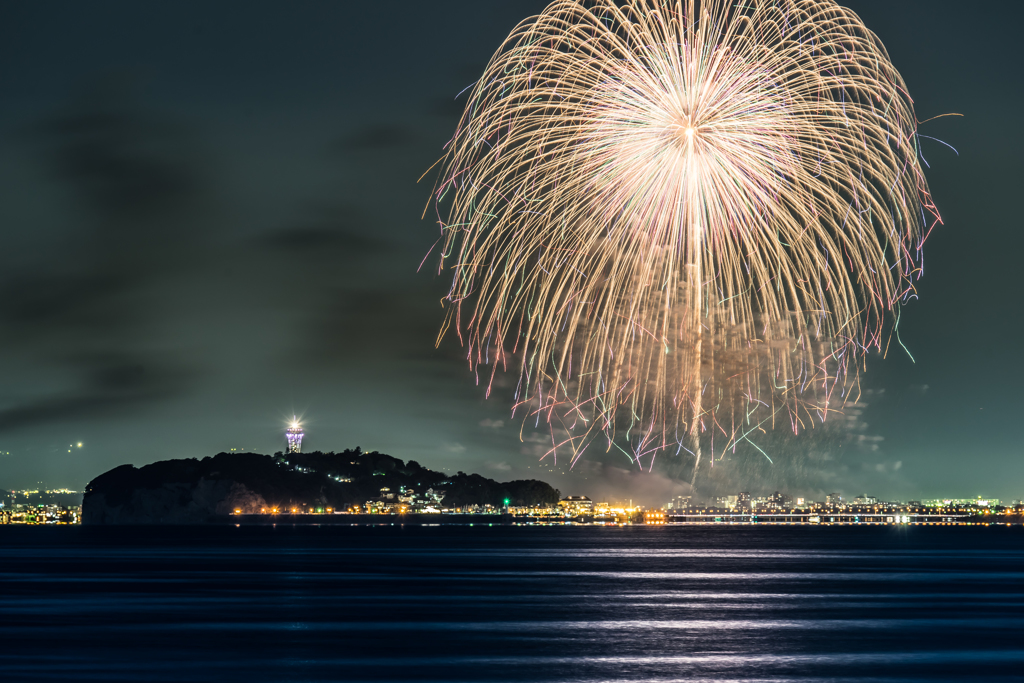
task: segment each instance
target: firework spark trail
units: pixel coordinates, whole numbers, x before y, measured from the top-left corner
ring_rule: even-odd
[[[913,102],[880,41],[854,13],[828,0],[625,0],[559,0],[515,29],[477,82],[447,153],[435,193],[445,246],[439,268],[453,271],[446,330],[453,322],[474,366],[486,357],[521,359],[520,405],[551,423],[570,421],[582,437],[565,439],[575,459],[603,431],[610,449],[619,431],[630,442],[634,460],[684,446],[700,461],[701,433],[723,422],[736,425],[728,442],[784,410],[795,432],[812,413],[834,409],[855,383],[858,359],[882,345],[894,308],[914,295],[924,237],[940,219],[922,174]]]

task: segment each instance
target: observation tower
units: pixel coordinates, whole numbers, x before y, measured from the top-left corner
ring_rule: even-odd
[[[287,453],[301,453],[301,444],[304,432],[298,419],[294,418],[290,425],[286,430],[286,435],[288,444]]]

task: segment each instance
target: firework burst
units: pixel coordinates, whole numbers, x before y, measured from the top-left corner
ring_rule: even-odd
[[[917,123],[908,91],[879,40],[854,13],[828,0],[637,0],[559,1],[517,28],[493,57],[471,96],[445,158],[435,197],[445,245],[440,266],[453,274],[448,321],[466,345],[471,366],[491,363],[521,372],[516,401],[567,435],[551,444],[577,458],[599,435],[638,462],[665,449],[690,451],[700,461],[701,445],[717,432],[726,449],[780,420],[797,432],[816,413],[839,407],[855,382],[859,357],[887,345],[886,329],[900,303],[914,296],[924,239],[939,219],[919,163]]]

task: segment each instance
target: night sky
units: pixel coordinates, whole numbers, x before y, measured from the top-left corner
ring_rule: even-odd
[[[210,455],[233,448],[268,453],[284,449],[284,422],[296,413],[306,424],[305,450],[375,449],[437,469],[476,472],[498,479],[541,477],[567,493],[659,504],[687,488],[661,475],[632,472],[625,457],[596,456],[569,474],[537,463],[539,433],[509,417],[511,388],[484,400],[454,338],[434,349],[446,281],[437,277],[435,256],[416,272],[439,232],[431,220],[419,220],[433,183],[416,181],[441,155],[465,100],[455,100],[518,21],[543,9],[545,2],[459,0],[428,2],[104,2],[4,3],[0,17],[0,488],[82,486],[95,475],[121,464]],[[735,461],[720,486],[755,491],[778,488],[814,498],[830,490],[900,499],[982,495],[1024,499],[1021,282],[1022,86],[1019,51],[1022,10],[1019,2],[848,0],[850,5],[882,39],[915,98],[919,120],[956,111],[920,129],[959,150],[924,140],[930,185],[945,222],[927,242],[920,300],[905,308],[899,331],[916,364],[902,350],[868,358],[864,397],[837,428],[771,443],[775,467]]]

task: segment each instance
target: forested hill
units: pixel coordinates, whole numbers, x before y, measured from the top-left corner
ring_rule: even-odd
[[[263,455],[252,453],[223,453],[201,459],[182,459],[157,462],[138,468],[125,464],[96,477],[86,488],[83,504],[84,523],[194,523],[238,509],[258,513],[263,506],[289,509],[294,506],[324,506],[342,510],[380,497],[383,487],[395,492],[408,488],[422,494],[428,489],[443,493],[443,506],[488,505],[501,506],[506,498],[513,505],[540,505],[557,503],[561,493],[544,482],[529,479],[501,483],[477,474],[446,474],[378,452],[364,453],[358,448],[341,452]]]
[[[519,480],[501,483],[477,474],[467,474],[461,471],[451,475],[429,469],[412,460],[405,462],[386,454],[375,452],[364,453],[357,448],[339,453],[308,453],[276,455],[275,459],[290,467],[352,480],[345,487],[346,491],[354,494],[353,502],[360,503],[378,496],[381,488],[387,487],[396,492],[403,486],[422,493],[428,488],[445,492],[443,504],[450,507],[470,505],[502,505],[506,498],[513,505],[552,505],[558,502],[561,493],[544,482],[536,480]]]

